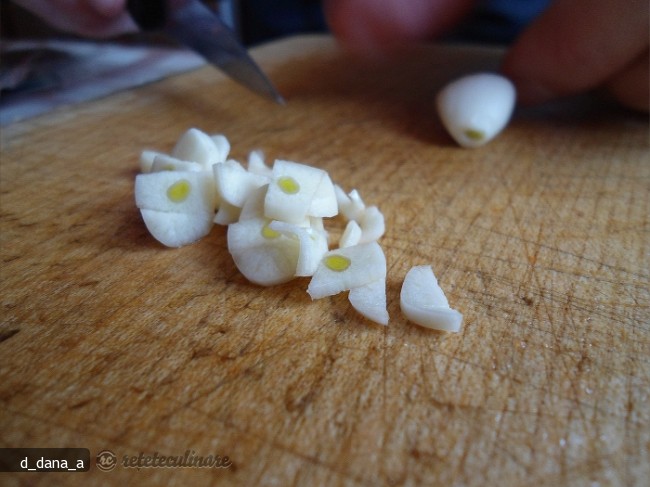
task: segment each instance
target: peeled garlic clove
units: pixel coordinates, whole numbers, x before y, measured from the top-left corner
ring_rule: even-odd
[[[298,260],[296,266],[295,275],[303,277],[313,275],[320,261],[328,250],[327,238],[325,233],[311,228],[306,228],[298,225],[277,221],[271,221],[267,227],[271,230],[276,231],[290,237],[293,236],[298,239],[300,248]]]
[[[217,203],[217,195],[212,178],[204,172],[172,171],[162,171],[136,175],[135,183],[135,192],[136,206],[141,209],[147,209],[159,211],[182,213],[213,213]]]
[[[290,161],[276,160],[273,166],[273,177],[265,198],[265,214],[267,218],[292,223],[299,223],[304,221],[309,215],[311,204],[324,176],[326,175],[325,171],[302,164]]]
[[[203,212],[181,213],[152,210],[150,209],[141,209],[141,214],[145,224],[150,234],[164,246],[177,248],[192,243],[209,234],[213,225],[211,212]]]
[[[219,148],[213,139],[207,134],[195,128],[190,128],[180,137],[172,151],[171,155],[179,159],[197,162],[202,165],[207,171],[214,164],[225,160],[222,154],[223,147]]]
[[[255,189],[268,183],[268,179],[264,177],[248,172],[237,161],[229,160],[223,163],[219,163],[212,166],[217,190],[221,199],[234,206],[242,207]]]
[[[294,278],[300,251],[300,245],[297,239],[291,238],[269,228],[267,219],[250,219],[229,225],[227,235],[228,247],[237,267],[248,280],[257,284],[267,286],[289,281]]]
[[[203,166],[198,163],[190,161],[186,161],[164,154],[157,154],[154,158],[150,171],[152,172],[169,171],[187,171],[198,172],[203,171]]]
[[[497,74],[489,73],[479,73],[460,78],[445,86],[439,93],[436,100],[439,115],[445,127],[458,144],[464,147],[473,148],[486,144],[502,131],[510,119],[515,105],[516,92],[513,83],[506,78]]]
[[[386,279],[386,261],[384,253],[377,242],[366,243],[330,251],[322,258],[308,286],[308,292],[313,299],[317,299],[368,284],[379,279]]]
[[[349,293],[348,298],[351,304],[357,311],[370,320],[383,325],[387,325],[389,321],[389,316],[386,305],[386,279],[380,279],[359,287],[352,288]]]
[[[456,332],[460,331],[463,315],[457,311],[450,308],[447,299],[438,283],[431,266],[415,266],[409,270],[405,277],[400,294],[400,304],[402,312],[410,321],[427,328],[445,331]]]

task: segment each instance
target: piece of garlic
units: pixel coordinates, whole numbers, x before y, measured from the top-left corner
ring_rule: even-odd
[[[199,163],[191,161],[186,161],[164,154],[157,154],[154,158],[149,172],[172,171],[185,171],[200,172],[204,170],[204,167]]]
[[[214,217],[214,223],[221,225],[228,225],[234,223],[238,221],[240,217],[242,209],[230,204],[223,200],[219,205],[218,211]]]
[[[335,184],[334,189],[339,211],[347,220],[353,220],[357,221],[360,220],[366,207],[357,190],[354,189],[348,194],[339,186]]]
[[[148,230],[153,237],[165,246],[177,248],[190,244],[200,239],[209,234],[213,226],[212,217],[212,213],[206,212],[197,212],[185,213],[161,211],[146,209],[140,209],[141,215]]]
[[[463,315],[450,307],[447,299],[439,285],[431,266],[423,265],[412,267],[405,276],[400,295],[400,306],[403,313],[409,320],[423,327],[444,331],[456,332],[460,331]]]
[[[252,173],[267,177],[270,179],[273,175],[272,169],[265,164],[264,159],[264,153],[260,150],[254,150],[249,153],[248,162],[248,171]]]
[[[498,135],[507,124],[511,117],[515,105],[516,93],[513,83],[503,76],[492,73],[479,73],[462,77],[446,85],[438,94],[436,100],[438,112],[444,126],[457,143],[463,147],[472,148],[482,146]]]
[[[139,160],[139,165],[141,173],[146,173],[150,172],[156,156],[163,155],[167,155],[157,151],[145,149],[141,152]]]
[[[359,224],[362,232],[360,239],[360,243],[364,243],[377,240],[385,233],[385,223],[383,215],[376,206],[371,206],[366,208],[365,208],[359,220]]]
[[[250,172],[243,168],[240,163],[234,160],[229,160],[222,163],[214,164],[212,167],[217,190],[221,199],[234,206],[241,208],[255,189],[268,183],[268,178]]]
[[[225,161],[230,148],[227,139],[222,139],[218,137],[215,139],[198,129],[194,128],[190,128],[180,137],[172,151],[171,156],[184,160],[193,161],[203,165],[205,170],[210,170],[213,164]]]
[[[212,178],[204,172],[184,171],[162,171],[136,175],[135,183],[135,194],[136,206],[141,209],[147,209],[159,211],[182,213],[213,213],[217,203],[217,195]]]
[[[254,218],[237,222],[229,225],[227,235],[228,249],[237,267],[248,280],[259,285],[267,286],[286,282],[294,278],[300,252],[300,244],[297,239],[289,237],[269,228],[269,220],[260,218]]]
[[[298,239],[300,247],[299,255],[296,266],[295,276],[305,277],[313,275],[320,261],[328,250],[328,246],[326,233],[313,228],[306,228],[298,225],[277,221],[273,221],[269,223],[268,228],[290,237],[293,236]]]
[[[386,280],[383,278],[369,283],[365,285],[352,288],[349,292],[348,298],[353,307],[364,316],[370,320],[383,325],[388,325],[389,320],[389,316],[386,305]]]
[[[339,248],[343,248],[350,247],[356,245],[360,242],[362,234],[361,228],[357,222],[351,219],[347,224],[345,229],[339,240]]]
[[[308,286],[307,291],[314,300],[339,293],[356,287],[363,286],[372,282],[386,277],[386,260],[382,249],[376,241],[330,251],[322,258]]]
[[[325,171],[306,165],[290,161],[276,160],[273,166],[273,177],[265,198],[265,215],[270,219],[294,223],[299,223],[309,216],[317,216],[321,217],[334,216],[337,212],[334,190],[329,191],[328,186],[332,184]],[[333,202],[327,201],[328,195],[335,200]]]

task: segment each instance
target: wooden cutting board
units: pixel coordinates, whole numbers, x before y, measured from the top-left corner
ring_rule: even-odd
[[[254,96],[209,67],[2,128],[1,166],[2,320],[0,331],[0,447],[88,447],[93,460],[100,450],[112,450],[119,464],[112,470],[69,474],[2,474],[2,485],[50,485],[53,480],[70,485],[471,485],[641,485],[650,475],[650,216],[650,164],[647,117],[624,112],[592,97],[518,113],[503,135],[481,149],[457,148],[439,125],[431,102],[437,87],[458,74],[497,66],[499,51],[428,46],[402,55],[390,65],[366,65],[340,52],[329,37],[296,37],[252,51],[289,103],[283,107]],[[233,157],[244,161],[250,149],[264,149],[268,159],[285,158],[324,168],[345,190],[358,189],[366,203],[377,205],[386,216],[387,230],[381,241],[388,263],[388,328],[373,324],[356,314],[343,295],[312,302],[306,292],[306,278],[268,289],[251,285],[239,274],[227,251],[225,229],[217,226],[204,240],[181,249],[165,249],[149,236],[133,200],[133,182],[142,148],[170,151],[178,137],[190,126],[229,136]],[[462,332],[441,334],[409,324],[399,312],[399,288],[409,267],[431,263],[452,306],[464,313]],[[189,450],[196,456],[229,456],[230,468],[125,468],[124,456],[183,455]],[[333,237],[342,230],[341,220],[329,223]]]

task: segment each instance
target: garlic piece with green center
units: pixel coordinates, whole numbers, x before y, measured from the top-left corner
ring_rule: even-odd
[[[317,299],[352,289],[386,277],[386,260],[383,251],[377,242],[370,242],[349,247],[341,248],[327,252],[320,262],[307,289],[312,299]]]

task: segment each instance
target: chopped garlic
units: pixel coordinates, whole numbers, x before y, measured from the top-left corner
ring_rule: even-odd
[[[306,228],[298,225],[277,221],[272,221],[267,228],[288,236],[294,236],[298,239],[300,247],[299,255],[294,275],[303,277],[313,275],[320,261],[328,250],[328,246],[326,233],[312,228]]]
[[[197,162],[203,166],[205,170],[210,170],[212,165],[218,163],[225,161],[229,152],[230,148],[228,141],[216,136],[212,137],[201,131],[195,128],[191,128],[182,135],[173,149],[171,155],[179,159]]]
[[[348,194],[347,195],[340,186],[336,185],[334,186],[339,212],[348,220],[353,220],[357,221],[360,220],[366,207],[357,190],[355,189]]]
[[[270,179],[273,177],[273,172],[271,168],[267,166],[264,160],[264,156],[263,152],[259,150],[249,152],[248,163],[248,171],[252,173],[264,176]]]
[[[185,213],[161,211],[143,208],[139,211],[148,230],[153,237],[165,246],[177,248],[194,242],[208,235],[213,225],[212,220],[212,213],[208,212],[200,212]]]
[[[146,173],[150,172],[156,156],[165,156],[167,155],[160,152],[150,150],[146,150],[146,149],[141,152],[139,162],[140,169],[141,173]]]
[[[228,247],[237,267],[248,280],[254,283],[265,286],[286,282],[294,278],[300,252],[300,244],[298,240],[269,229],[269,220],[257,218],[237,222],[229,225],[227,235]]]
[[[135,182],[135,190],[136,206],[141,209],[181,213],[209,213],[214,211],[217,203],[217,196],[213,181],[202,172],[174,171],[163,171],[137,175]]]
[[[327,186],[329,179],[325,171],[295,162],[280,160],[276,160],[273,166],[273,177],[265,198],[265,213],[268,218],[291,223],[299,223],[309,216],[331,216],[331,208],[337,206],[327,201],[325,196],[329,193]],[[330,196],[335,199],[333,188]],[[324,178],[328,179],[323,183]]]
[[[352,220],[347,223],[345,230],[339,240],[339,247],[342,248],[350,247],[356,245],[361,242],[362,232],[361,228],[357,222]]]
[[[308,286],[308,292],[313,300],[355,288],[386,277],[386,261],[382,248],[375,242],[361,244],[350,247],[329,251],[321,260]]]
[[[186,161],[164,154],[157,154],[154,158],[149,172],[172,171],[185,171],[200,172],[204,170],[203,166],[201,164],[191,161]]]
[[[410,321],[427,328],[445,331],[456,332],[460,331],[463,315],[450,307],[447,299],[439,285],[431,267],[424,265],[412,267],[407,274],[403,283],[400,296],[400,305],[403,313]]]
[[[348,298],[353,307],[360,313],[367,318],[382,325],[387,325],[389,321],[389,316],[386,304],[386,278],[373,281],[365,285],[353,288],[349,292]]]
[[[216,164],[212,166],[217,190],[221,199],[234,206],[241,208],[255,189],[268,183],[268,178],[248,172],[243,168],[241,164],[234,160],[230,160]]]
[[[141,151],[140,164],[143,173],[136,177],[135,192],[136,204],[151,235],[166,246],[177,247],[191,243],[208,234],[214,223],[228,226],[227,235],[228,248],[238,269],[249,281],[264,286],[282,283],[300,276],[312,276],[307,291],[313,299],[332,295],[347,290],[351,306],[368,319],[386,326],[389,318],[386,306],[386,261],[383,251],[376,240],[384,234],[384,216],[373,206],[367,208],[356,189],[346,195],[341,188],[334,185],[326,171],[290,161],[276,160],[272,168],[267,166],[260,150],[249,153],[247,170],[235,160],[226,160],[231,145],[222,134],[209,136],[197,129],[190,129],[182,135],[170,155],[149,150]],[[336,250],[330,250],[323,218],[336,216],[340,210],[349,221]]]
[[[364,243],[378,240],[385,233],[385,224],[383,215],[376,206],[370,206],[364,210],[360,218],[360,226],[362,233],[359,242]]]

